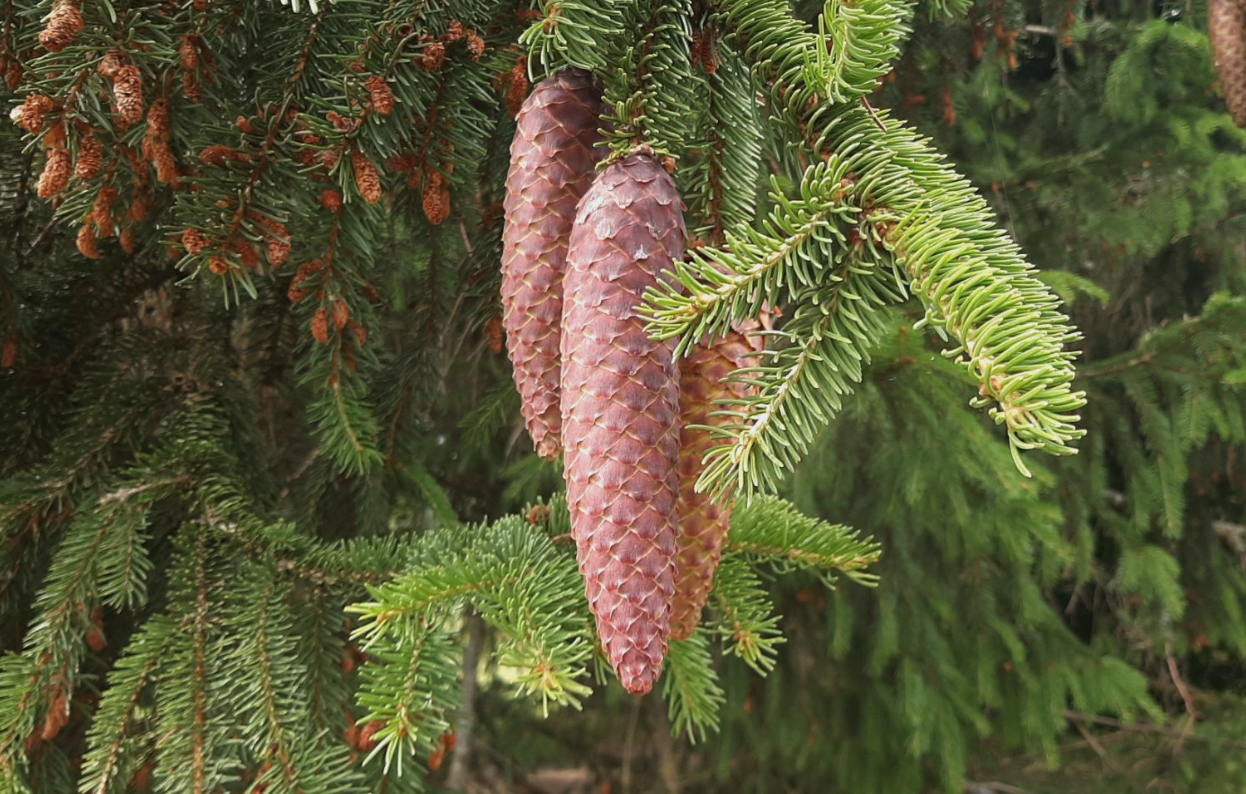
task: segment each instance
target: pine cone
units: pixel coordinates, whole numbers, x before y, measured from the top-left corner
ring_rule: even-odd
[[[205,236],[201,231],[192,228],[185,230],[181,238],[181,242],[191,256],[198,256],[204,249],[208,247],[208,242]]]
[[[311,325],[311,333],[316,342],[320,344],[328,344],[328,335],[329,319],[325,308],[321,307],[316,309],[312,316]]]
[[[699,623],[702,609],[710,593],[714,573],[718,565],[729,526],[730,504],[717,504],[710,495],[696,493],[695,485],[704,468],[703,461],[706,453],[720,442],[711,432],[701,429],[689,429],[689,425],[719,426],[730,422],[730,417],[710,416],[721,407],[714,405],[716,400],[745,397],[746,387],[742,384],[722,382],[733,370],[755,365],[756,345],[743,333],[734,331],[724,339],[717,340],[710,346],[698,345],[689,357],[680,362],[681,440],[679,458],[679,523],[671,636],[678,640],[687,639]]]
[[[66,129],[64,121],[57,121],[49,127],[41,142],[42,147],[46,149],[62,148],[66,147],[67,141]]]
[[[646,694],[660,674],[669,634],[677,521],[676,506],[679,435],[678,376],[671,342],[654,342],[645,331],[645,321],[635,312],[645,292],[673,269],[673,259],[682,255],[686,234],[674,181],[652,157],[633,155],[603,170],[580,203],[568,248],[562,328],[561,400],[567,495],[580,570],[585,579],[587,596],[606,653],[627,692]]]
[[[9,368],[13,366],[17,359],[19,351],[19,343],[17,335],[11,335],[6,340],[0,353],[0,367]]]
[[[103,58],[97,68],[98,73],[102,76],[110,80],[114,79],[121,68],[127,64],[127,57],[124,52],[115,50],[107,53]]]
[[[98,139],[87,133],[79,142],[76,163],[75,164],[74,177],[81,181],[88,181],[94,178],[102,168],[102,147]]]
[[[119,245],[126,254],[133,254],[136,248],[135,233],[132,227],[124,227],[119,234]]]
[[[76,240],[77,247],[81,254],[90,259],[99,259],[100,255],[96,243],[97,239],[95,230],[93,226],[89,224],[85,224],[79,228]]]
[[[155,141],[152,145],[152,161],[155,166],[158,182],[176,187],[178,180],[178,174],[175,160],[170,146],[165,141]]]
[[[128,65],[120,67],[113,78],[113,84],[117,109],[126,126],[132,126],[143,118],[143,102],[142,79],[141,74],[136,66]]]
[[[194,39],[188,35],[181,42],[179,46],[179,56],[181,67],[185,70],[192,70],[197,68],[199,60],[198,51]]]
[[[69,0],[61,0],[54,7],[48,18],[46,26],[39,36],[39,40],[42,46],[50,52],[60,52],[70,45],[84,26],[80,11],[76,3]]]
[[[562,283],[568,240],[578,201],[590,187],[599,155],[597,126],[605,105],[590,73],[573,69],[558,73],[539,84],[523,105],[512,145],[504,206],[505,222],[501,288],[507,348],[522,401],[522,414],[539,455],[553,460],[560,452],[559,377],[559,331],[562,315]]]
[[[97,195],[92,207],[91,220],[95,225],[101,237],[106,238],[110,236],[113,228],[112,205],[119,197],[119,192],[112,188],[103,188]]]
[[[341,194],[336,191],[330,190],[326,190],[321,193],[320,199],[320,203],[322,207],[330,212],[336,213],[342,208],[342,201]]]
[[[374,164],[357,148],[353,148],[351,152],[351,163],[356,185],[361,195],[368,204],[376,204],[380,200],[382,193],[381,184],[378,172]]]
[[[1246,0],[1208,0],[1208,19],[1210,43],[1214,66],[1219,76],[1228,110],[1237,126],[1246,128]]]
[[[42,131],[44,119],[46,114],[55,110],[56,106],[49,97],[33,94],[26,97],[15,117],[16,123],[23,129],[32,134],[37,134]]]
[[[435,41],[430,43],[425,47],[421,56],[418,61],[419,67],[426,71],[434,71],[439,69],[442,65],[445,59],[445,48],[444,44]]]
[[[51,198],[65,188],[69,181],[71,173],[71,156],[69,150],[62,148],[49,150],[45,165],[37,185],[37,194],[39,198]]]
[[[373,110],[380,115],[387,116],[392,113],[394,106],[394,99],[391,91],[385,80],[378,76],[373,76],[366,81],[365,88],[369,93]]]
[[[275,234],[266,239],[266,253],[270,266],[274,268],[280,267],[288,260],[292,245],[288,241],[288,234],[282,224],[276,224]]]
[[[15,58],[7,63],[7,66],[3,72],[4,84],[10,92],[15,92],[20,84],[24,75],[24,70],[20,62]]]
[[[183,93],[187,100],[195,104],[200,104],[202,101],[202,95],[197,77],[193,71],[182,71],[183,89]]]
[[[432,170],[423,181],[422,190],[422,207],[425,215],[432,226],[440,225],[449,217],[451,209],[451,199],[448,185],[441,173]]]

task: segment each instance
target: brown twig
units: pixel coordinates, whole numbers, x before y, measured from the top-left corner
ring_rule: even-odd
[[[456,791],[466,791],[468,775],[471,770],[473,737],[476,716],[475,707],[478,667],[485,640],[485,623],[478,615],[472,614],[468,619],[469,634],[463,661],[462,704],[456,726],[457,740],[446,782],[446,788]]]
[[[1224,747],[1242,750],[1246,750],[1246,742],[1223,740],[1217,737],[1211,737],[1189,731],[1184,731],[1146,723],[1127,723],[1113,718],[1096,715],[1085,717],[1088,722],[1125,731],[1156,734],[1180,739],[1185,738],[1196,738],[1204,741],[1221,743]],[[1080,714],[1071,710],[1066,712],[1066,718],[1071,720]]]
[[[1198,720],[1198,715],[1194,703],[1192,694],[1180,674],[1177,662],[1172,651],[1172,645],[1169,641],[1165,646],[1165,654],[1168,672],[1182,700],[1186,710],[1192,720]]]

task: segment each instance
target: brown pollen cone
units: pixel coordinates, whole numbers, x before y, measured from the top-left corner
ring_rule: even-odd
[[[568,240],[579,200],[590,187],[601,151],[595,144],[602,139],[597,131],[603,106],[600,91],[589,72],[569,68],[540,83],[524,103],[518,117],[506,187],[501,290],[507,350],[522,403],[522,414],[539,456],[554,460],[561,451],[559,393],[559,332],[563,310],[563,278]]]
[[[1246,127],[1246,0],[1208,0],[1208,30],[1213,62],[1223,89],[1227,108],[1235,123],[1240,127]]]
[[[679,475],[679,529],[675,569],[675,594],[673,604],[671,637],[677,640],[687,640],[699,623],[702,609],[708,599],[729,527],[731,504],[716,502],[710,494],[696,492],[695,485],[704,469],[704,455],[723,441],[707,430],[690,425],[721,426],[731,423],[731,417],[710,415],[724,408],[714,403],[719,400],[743,398],[748,390],[745,384],[723,382],[733,370],[756,365],[757,344],[744,333],[733,331],[710,345],[698,344],[690,355],[680,362],[681,439],[678,465]],[[754,323],[742,330],[751,330],[758,325]]]
[[[562,329],[561,405],[567,496],[580,571],[585,580],[587,598],[608,659],[628,693],[643,694],[653,688],[666,653],[674,585],[673,563],[676,545],[679,430],[678,370],[673,357],[674,343],[651,340],[637,311],[645,291],[671,276],[674,258],[682,256],[686,234],[674,180],[651,156],[630,156],[605,168],[580,202],[568,249]]]
[[[66,187],[69,181],[72,169],[71,156],[69,150],[62,148],[57,148],[50,151],[37,185],[37,194],[39,198],[51,198],[57,194]]]

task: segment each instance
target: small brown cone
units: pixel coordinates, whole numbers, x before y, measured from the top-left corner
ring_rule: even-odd
[[[59,52],[70,45],[84,26],[80,11],[77,4],[74,0],[60,0],[55,5],[39,38],[40,44],[50,52]]]
[[[315,341],[320,344],[327,344],[329,335],[328,331],[329,325],[329,319],[325,308],[321,307],[316,309],[312,316],[311,325],[311,333]]]
[[[608,659],[628,693],[645,694],[659,677],[666,652],[674,587],[673,568],[677,530],[679,423],[678,371],[673,356],[674,343],[651,340],[637,311],[645,292],[672,275],[674,260],[682,255],[686,237],[678,192],[669,174],[650,156],[635,154],[613,164],[601,172],[579,204],[568,247],[562,327],[561,405],[567,496],[580,571],[585,580],[587,598]]]
[[[183,39],[179,46],[179,57],[182,68],[186,70],[193,70],[198,66],[199,60],[198,51],[194,39],[188,36]]]
[[[88,181],[94,178],[102,168],[102,148],[98,139],[89,134],[79,141],[77,157],[74,169],[74,177],[81,181]]]
[[[351,163],[356,185],[361,195],[368,204],[375,204],[381,199],[381,183],[376,166],[356,147],[351,153]]]
[[[744,333],[732,331],[728,336],[709,345],[699,345],[680,364],[681,440],[679,459],[679,524],[671,637],[677,640],[686,640],[699,623],[702,609],[711,591],[713,576],[721,557],[729,526],[731,505],[717,503],[710,494],[696,493],[695,485],[704,469],[704,455],[722,441],[708,430],[690,428],[691,425],[721,426],[730,422],[732,418],[710,415],[724,408],[714,403],[718,400],[742,398],[747,390],[743,384],[725,383],[724,379],[734,370],[755,365],[756,347]]]
[[[341,194],[336,191],[330,190],[326,190],[321,193],[320,198],[320,203],[323,208],[330,212],[335,213],[341,210],[342,204]]]
[[[9,62],[3,74],[4,83],[10,92],[15,92],[20,85],[24,74],[24,70],[20,62],[15,59]]]
[[[449,188],[442,174],[434,171],[424,179],[422,187],[422,207],[425,215],[432,226],[440,225],[449,217],[451,209],[451,202]]]
[[[1246,128],[1246,0],[1208,0],[1208,29],[1213,62],[1223,89],[1227,108],[1235,123],[1240,127]]]
[[[419,60],[419,64],[420,68],[426,71],[434,71],[440,68],[445,60],[446,54],[444,44],[435,41],[427,44]]]
[[[77,236],[76,241],[77,247],[82,255],[90,259],[99,259],[100,255],[97,246],[97,238],[94,226],[88,223],[80,227]]]
[[[48,97],[37,94],[27,95],[16,117],[17,124],[28,133],[36,134],[42,131],[44,119],[47,113],[52,112],[57,106]]]
[[[117,110],[127,126],[131,126],[139,122],[143,117],[144,106],[143,101],[142,76],[137,67],[130,65],[119,67],[113,79],[113,85]]]
[[[71,173],[71,156],[69,151],[63,147],[49,151],[45,165],[38,182],[37,191],[38,197],[44,199],[53,197],[66,187],[69,181]]]
[[[53,741],[61,730],[69,721],[69,701],[59,689],[55,689],[50,699],[48,709],[40,735],[44,741]]]
[[[196,256],[202,252],[208,245],[208,241],[203,233],[196,229],[186,229],[181,238],[181,242],[191,256]]]
[[[599,118],[604,109],[600,91],[589,73],[574,69],[561,72],[540,83],[522,106],[511,148],[511,161],[506,183],[501,292],[508,353],[513,366],[513,375],[522,400],[522,413],[538,454],[549,460],[560,453],[559,362],[559,331],[563,312],[562,285],[569,237],[578,201],[589,188],[603,147],[597,147]]]
[[[390,88],[383,78],[374,76],[366,80],[365,87],[369,94],[373,110],[381,116],[387,116],[391,114],[394,108],[394,99]]]
[[[90,217],[101,237],[107,238],[112,234],[113,226],[112,205],[120,196],[114,188],[104,188],[97,194]]]

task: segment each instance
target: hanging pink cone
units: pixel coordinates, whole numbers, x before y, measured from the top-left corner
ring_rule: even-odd
[[[716,400],[745,397],[746,384],[722,382],[733,370],[756,365],[758,344],[739,331],[732,331],[728,336],[709,345],[698,345],[689,356],[680,362],[681,442],[679,457],[679,535],[677,540],[676,577],[672,619],[672,639],[687,640],[700,621],[701,613],[711,591],[714,573],[720,561],[729,526],[731,503],[716,503],[710,495],[696,493],[695,485],[704,468],[704,454],[723,441],[705,429],[690,429],[690,425],[721,426],[730,422],[732,417],[710,415],[724,408],[715,404]],[[747,329],[761,327],[752,322]]]
[[[593,182],[595,165],[605,149],[593,146],[602,138],[597,131],[602,107],[601,94],[590,73],[570,68],[541,82],[525,101],[517,118],[518,127],[511,147],[511,164],[506,183],[502,268],[503,324],[515,381],[522,399],[522,414],[537,451],[543,458],[554,459],[560,453],[559,360],[559,333],[562,311],[562,283],[568,241],[578,201]]]
[[[580,569],[585,580],[587,597],[607,656],[626,690],[639,695],[648,692],[659,676],[666,652],[674,584],[673,563],[676,542],[679,430],[678,375],[673,356],[674,342],[652,341],[636,311],[645,292],[673,269],[673,259],[682,255],[686,234],[674,181],[652,157],[635,154],[604,169],[580,204],[568,249],[562,336],[562,411],[567,495]]]

